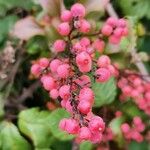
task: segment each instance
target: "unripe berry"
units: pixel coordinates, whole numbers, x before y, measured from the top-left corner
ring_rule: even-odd
[[[81,22],[79,29],[80,32],[84,33],[88,33],[90,31],[91,27],[90,23],[84,19],[82,19]]]
[[[60,87],[59,92],[60,97],[65,100],[68,100],[70,96],[70,86],[68,85],[64,85]]]
[[[72,19],[72,15],[70,11],[68,10],[64,10],[61,14],[61,20],[64,22],[70,22]]]
[[[33,64],[31,68],[31,73],[35,76],[39,76],[41,71],[41,68],[39,64]]]
[[[113,30],[113,28],[109,25],[105,24],[102,28],[101,33],[102,31],[102,34],[106,36],[110,36]]]
[[[61,64],[63,65],[59,65],[57,69],[57,73],[60,78],[67,78],[69,75],[70,70],[70,66],[67,64]]]
[[[111,74],[109,70],[105,68],[99,68],[96,72],[96,77],[98,82],[105,82],[109,80],[111,76]]]
[[[91,136],[91,132],[90,132],[89,128],[85,127],[81,127],[79,131],[79,133],[78,137],[82,140],[90,140]]]
[[[111,63],[111,62],[110,58],[106,55],[103,55],[99,57],[97,63],[98,67],[102,67],[103,68],[108,67]]]
[[[82,18],[85,16],[85,8],[82,4],[78,3],[74,4],[71,8],[71,13],[73,17],[77,17]]]
[[[78,107],[79,111],[83,114],[86,114],[90,112],[91,107],[91,103],[86,101],[87,100],[83,100],[79,102]]]
[[[53,59],[55,60],[52,60],[50,64],[50,68],[53,73],[57,72],[57,68],[63,63],[58,59]]]
[[[59,95],[59,93],[57,89],[52,89],[49,94],[51,95],[49,96],[53,99],[57,99]]]
[[[66,46],[66,42],[63,40],[56,40],[53,46],[53,47],[56,53],[57,52],[63,52],[64,51]]]
[[[96,50],[101,53],[103,52],[105,46],[105,42],[102,40],[98,39],[94,41],[93,45]]]
[[[48,66],[49,64],[49,60],[46,58],[40,58],[39,63],[39,65],[43,68],[49,67]]]
[[[70,30],[70,26],[68,22],[64,22],[64,23],[59,24],[58,28],[58,32],[63,36],[65,36],[69,35],[71,28]]]

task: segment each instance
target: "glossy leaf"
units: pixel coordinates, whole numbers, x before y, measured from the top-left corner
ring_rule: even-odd
[[[31,150],[31,147],[29,143],[21,136],[16,126],[10,122],[4,122],[1,129],[0,136],[1,146],[0,144],[0,149],[5,150]]]
[[[46,111],[39,111],[39,109],[37,108],[32,108],[34,109],[30,109],[22,111],[19,115],[19,119],[18,123],[20,131],[33,141],[34,146],[37,148],[49,148],[50,143],[51,139],[50,123],[50,112]]]

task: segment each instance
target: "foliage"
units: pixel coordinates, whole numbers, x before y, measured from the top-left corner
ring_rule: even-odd
[[[28,150],[32,149],[39,150],[71,150],[76,143],[73,136],[59,129],[58,125],[60,120],[63,118],[68,118],[69,114],[64,109],[60,108],[60,103],[49,98],[48,93],[44,91],[39,83],[34,76],[30,74],[30,68],[33,63],[42,56],[51,57],[52,44],[56,38],[63,38],[57,31],[56,27],[60,21],[58,17],[65,6],[67,9],[76,1],[74,0],[19,0],[0,0],[0,73],[0,149],[5,150]],[[148,132],[150,129],[149,115],[145,114],[143,110],[139,109],[135,101],[129,98],[127,101],[123,102],[119,100],[121,91],[117,86],[117,81],[115,78],[111,78],[107,83],[98,83],[92,82],[92,88],[95,94],[95,100],[94,107],[92,108],[95,114],[104,117],[106,124],[112,131],[115,137],[106,143],[103,141],[104,146],[109,144],[112,149],[118,150],[126,147],[130,150],[148,150],[150,147],[150,143],[148,140]],[[128,18],[131,32],[128,37],[123,39],[118,47],[113,45],[107,45],[104,54],[107,54],[111,58],[113,63],[119,65],[122,70],[126,68],[138,72],[138,69],[134,62],[134,58],[131,58],[131,49],[136,47],[138,56],[143,62],[149,73],[150,71],[150,25],[150,15],[149,11],[150,7],[150,0],[113,0],[112,3],[118,15],[122,17]],[[86,17],[93,26],[94,30],[103,25],[105,19],[108,15],[105,11],[108,1],[109,0],[78,0],[78,2],[82,3],[88,11]],[[135,116],[140,116],[146,125],[146,129],[143,133],[144,137],[144,141],[140,143],[133,141],[127,143],[123,136],[120,128],[123,123],[126,122],[130,123]],[[78,145],[80,150],[87,150],[98,149],[102,144],[93,144],[89,142],[83,142]],[[115,114],[118,110],[122,112],[122,116],[116,117]],[[14,57],[14,62],[9,60],[13,60]]]

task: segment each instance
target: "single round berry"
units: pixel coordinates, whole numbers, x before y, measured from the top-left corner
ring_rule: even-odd
[[[70,30],[70,26],[68,22],[64,22],[64,23],[59,24],[58,28],[58,32],[63,36],[65,36],[69,35],[71,28]]]
[[[64,22],[70,22],[72,19],[72,15],[70,11],[68,10],[64,10],[61,14],[61,20]]]
[[[64,51],[66,46],[66,42],[63,40],[56,40],[53,46],[55,52],[63,52]]]

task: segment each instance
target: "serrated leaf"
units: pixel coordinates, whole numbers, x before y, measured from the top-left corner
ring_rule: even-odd
[[[30,109],[22,111],[19,115],[19,119],[18,123],[20,131],[33,141],[34,146],[37,148],[49,148],[51,138],[50,123],[50,112],[46,111],[39,111],[39,109],[37,108],[32,108],[34,109]]]
[[[59,129],[59,126],[58,128],[60,120],[64,118],[68,118],[69,117],[69,113],[63,109],[57,109],[53,111],[50,116],[50,121],[49,123],[51,131],[54,136],[54,137],[58,138],[58,139],[63,141],[68,140],[74,139],[72,138],[75,136],[70,135],[67,133]]]
[[[86,150],[84,149],[88,150],[92,150],[93,146],[91,142],[87,141],[83,142],[80,144],[79,150]]]
[[[30,145],[20,134],[16,126],[10,122],[4,122],[2,126],[3,126],[0,133],[0,140],[1,142],[0,149],[5,150],[31,150],[31,146]]]
[[[95,94],[95,102],[94,106],[96,107],[100,107],[100,106],[112,103],[115,99],[117,93],[117,89],[115,80],[116,79],[112,78],[110,80],[104,83],[99,83],[97,82],[93,83],[92,88]]]

